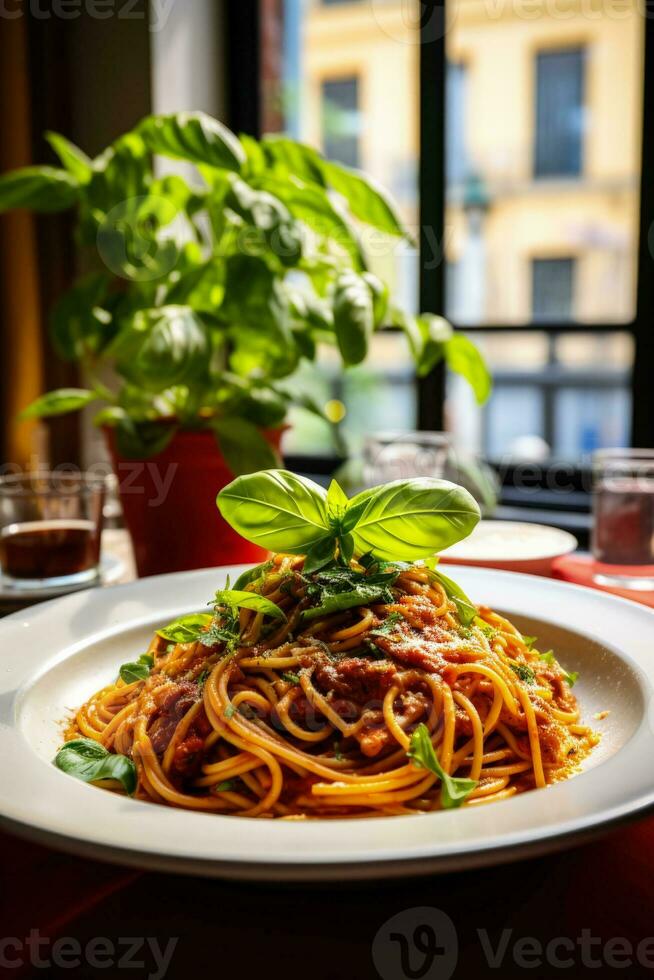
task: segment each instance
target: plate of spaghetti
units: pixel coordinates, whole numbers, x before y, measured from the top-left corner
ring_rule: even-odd
[[[259,565],[174,574],[66,597],[8,618],[0,624],[5,661],[0,698],[0,817],[13,830],[82,853],[144,866],[244,878],[361,878],[479,866],[562,847],[646,810],[654,802],[652,686],[646,671],[654,630],[653,612],[643,607],[568,584],[486,569],[458,567],[456,583],[441,572],[435,554],[475,525],[479,513],[464,489],[436,480],[400,481],[347,499],[336,483],[327,491],[283,470],[238,477],[217,499],[222,514],[241,534],[270,549],[271,556]]]

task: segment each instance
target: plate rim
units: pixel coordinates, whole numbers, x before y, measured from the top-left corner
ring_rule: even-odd
[[[292,860],[244,861],[227,856],[185,855],[144,847],[122,847],[91,835],[73,839],[41,823],[25,822],[8,812],[0,793],[0,823],[22,836],[50,841],[54,846],[106,860],[168,870],[189,868],[192,873],[246,879],[286,878],[290,880],[324,880],[347,873],[349,877],[388,877],[402,873],[428,873],[460,867],[485,866],[569,846],[581,837],[593,837],[615,825],[643,815],[654,806],[654,786],[619,806],[541,828],[536,840],[533,828],[492,835],[485,841],[476,840],[474,856],[464,837],[447,853],[434,853],[433,845],[359,857],[350,855],[343,861],[329,854],[312,855],[310,862],[300,855]],[[183,579],[191,588],[239,566],[221,566],[217,568],[162,575],[48,600],[0,620],[0,640],[16,626],[40,619],[42,626],[52,614],[61,618],[88,599],[106,606],[114,598],[159,592],[164,602],[165,585]],[[460,565],[457,573],[481,582],[495,576],[510,591],[511,583],[544,590],[562,595],[579,595],[582,602],[608,601],[616,612],[620,608],[654,628],[654,610],[626,598],[605,594],[589,587],[507,571]],[[11,701],[14,734],[19,734],[19,717],[22,700],[32,685],[58,663],[101,636],[106,638],[161,616],[160,610],[153,608],[117,625],[108,623],[99,633],[91,627],[79,638],[27,670]],[[617,653],[638,675],[646,699],[645,715],[654,690],[639,660],[618,646]],[[99,793],[96,788],[71,781],[69,797],[79,795],[79,788],[102,796],[107,802],[124,798]],[[375,818],[374,824],[415,821],[423,816]],[[570,786],[588,774],[583,773],[571,780],[548,789],[551,794]],[[244,819],[193,814],[211,820],[226,820],[242,827]],[[515,804],[532,796],[528,795],[494,804],[494,810]],[[331,827],[353,826],[347,818],[328,821]],[[9,728],[0,721],[0,747]],[[618,758],[627,744],[601,765],[607,765]],[[36,752],[21,735],[25,747],[37,758]],[[654,734],[649,726],[649,741],[654,747]],[[539,615],[527,609],[515,614]],[[190,608],[186,599],[177,608]],[[136,802],[151,810],[153,804]],[[593,631],[582,631],[593,637]]]

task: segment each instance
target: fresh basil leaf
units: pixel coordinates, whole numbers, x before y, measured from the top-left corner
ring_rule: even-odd
[[[60,162],[78,184],[87,184],[92,175],[92,161],[82,150],[62,135],[51,131],[45,133],[45,138],[59,158]]]
[[[279,460],[272,446],[254,424],[242,418],[217,418],[212,421],[212,427],[222,453],[232,473],[237,476],[275,467]]]
[[[298,675],[294,673],[290,672],[285,672],[280,675],[282,679],[289,683],[293,685],[300,685],[300,679]]]
[[[120,667],[119,672],[120,678],[127,684],[147,679],[151,671],[154,664],[154,657],[147,653],[140,656],[137,661],[125,663]]]
[[[260,144],[270,170],[286,175],[294,175],[303,180],[322,187],[326,186],[322,168],[322,159],[319,153],[313,148],[307,145],[276,134],[266,134]]]
[[[378,184],[369,177],[335,162],[322,160],[320,164],[325,179],[330,187],[345,198],[352,214],[361,221],[394,236],[406,237],[406,232],[387,195]]]
[[[227,779],[229,780],[224,780],[217,784],[213,788],[213,792],[217,793],[226,792],[230,792],[234,790],[236,786],[236,779]]]
[[[272,551],[302,554],[323,538],[330,529],[326,505],[326,491],[313,482],[284,470],[267,470],[238,477],[218,494],[217,505],[223,517],[244,538]]]
[[[375,327],[383,326],[388,310],[389,291],[387,286],[375,274],[368,272],[364,272],[362,278],[366,283],[371,293],[373,304],[373,317]]]
[[[366,281],[351,270],[347,270],[338,277],[334,292],[333,308],[334,316],[334,330],[339,349],[344,362],[347,366],[356,365],[366,358],[369,342],[375,325],[372,293]]]
[[[416,766],[426,769],[436,775],[441,781],[440,801],[444,809],[458,808],[468,797],[479,784],[476,780],[459,777],[452,777],[444,771],[436,755],[427,726],[422,722],[412,734],[410,745],[407,755]]]
[[[538,654],[539,658],[549,665],[553,665],[555,662],[555,656],[553,650],[551,650]],[[523,640],[527,638],[523,638]]]
[[[267,615],[277,619],[286,620],[286,616],[283,610],[270,600],[265,597],[253,592],[241,591],[233,589],[225,589],[216,591],[215,598],[216,606],[225,605],[234,608],[243,608]]]
[[[461,333],[455,333],[445,344],[445,359],[448,367],[468,381],[474,393],[478,404],[484,403],[490,395],[492,388],[492,377],[481,353],[468,337]]]
[[[510,664],[511,668],[521,681],[526,684],[531,685],[535,684],[536,680],[536,676],[533,670],[527,664],[514,663]]]
[[[526,647],[530,650],[532,650],[537,642],[538,638],[536,636],[532,636],[522,635],[521,638]]]
[[[193,381],[206,373],[210,347],[206,327],[190,308],[185,306],[167,306],[139,311],[126,324],[108,349],[115,356],[118,370],[136,386],[158,392],[165,388]]]
[[[347,496],[336,480],[332,479],[327,492],[326,502],[328,515],[330,519],[339,519],[343,516],[348,505],[348,500]]]
[[[73,287],[61,295],[50,312],[50,331],[53,343],[59,355],[67,360],[79,358],[89,353],[99,353],[113,337],[116,329],[112,322],[112,315],[102,305],[108,295],[109,276],[103,272],[89,274],[79,279]]]
[[[302,240],[300,229],[285,204],[268,191],[254,189],[241,178],[233,177],[224,203],[247,224],[260,233],[262,249],[270,250],[284,266],[295,266],[302,255]],[[248,241],[248,245],[251,250],[255,243]]]
[[[45,166],[35,166],[15,170],[0,176],[0,212],[18,208],[26,208],[41,212],[54,212],[66,209],[74,204],[78,196],[78,183],[67,171]]]
[[[569,672],[563,671],[563,675],[564,679],[569,686],[569,687],[573,687],[579,677],[579,672]]]
[[[237,137],[223,124],[206,114],[198,111],[148,117],[139,124],[138,131],[150,151],[167,156],[183,159],[199,164],[207,164],[215,168],[233,171],[240,171],[245,163],[245,153]]]
[[[246,586],[254,583],[263,582],[264,578],[273,567],[273,562],[270,558],[269,560],[259,564],[241,574],[234,583],[234,590],[239,591],[243,591]]]
[[[428,478],[396,481],[363,491],[351,500],[342,522],[343,529],[352,533],[357,554],[370,551],[376,556],[387,560],[400,559],[413,560],[430,556],[467,536],[480,520],[479,506],[469,492],[463,488],[444,480]]]
[[[120,455],[127,459],[136,459],[141,460],[162,453],[172,440],[177,430],[177,426],[162,421],[140,422],[136,421],[126,414],[122,417],[117,417],[111,422],[107,419],[108,424],[115,424],[116,446]]]
[[[342,592],[325,595],[321,600],[320,605],[305,610],[301,616],[301,621],[306,622],[325,615],[376,602],[391,602],[393,597],[387,584],[369,584],[361,582],[353,591]]]
[[[54,763],[60,770],[85,782],[93,782],[110,779],[118,781],[128,795],[133,795],[137,787],[137,775],[135,763],[124,755],[110,753],[104,746],[92,739],[81,738],[65,743],[55,756]]]
[[[319,571],[334,560],[336,539],[334,534],[330,533],[310,547],[307,551],[305,558],[303,569],[304,573],[309,574]]]
[[[213,618],[211,613],[195,613],[180,617],[157,631],[158,635],[167,640],[177,643],[189,643],[196,642],[205,630],[211,623]]]
[[[474,620],[478,614],[477,609],[457,583],[438,570],[431,568],[430,573],[443,587],[447,595],[455,604],[461,623],[465,626],[469,626]]]
[[[61,415],[73,411],[77,411],[98,398],[95,392],[83,389],[65,388],[49,392],[38,398],[19,414],[19,419],[24,420]]]

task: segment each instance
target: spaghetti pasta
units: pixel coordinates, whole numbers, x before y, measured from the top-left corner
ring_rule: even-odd
[[[302,557],[277,554],[239,595],[262,596],[277,607],[278,616],[240,605],[237,612],[222,601],[190,642],[172,642],[157,633],[148,650],[149,673],[128,682],[120,678],[94,695],[78,710],[66,733],[66,740],[85,738],[134,760],[139,798],[177,807],[243,816],[294,819],[405,814],[493,802],[570,776],[598,739],[583,723],[566,675],[551,653],[540,655],[510,622],[482,605],[467,625],[435,575],[421,564],[384,563],[385,585],[380,598],[324,613],[318,595],[330,573],[304,574]],[[374,570],[352,562],[348,568],[365,586]]]

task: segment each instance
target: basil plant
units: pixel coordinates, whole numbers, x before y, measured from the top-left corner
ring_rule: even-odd
[[[25,409],[24,418],[57,415],[96,403],[96,424],[115,426],[119,450],[126,456],[143,457],[162,450],[178,429],[212,429],[232,470],[237,474],[275,465],[275,457],[261,430],[281,426],[291,404],[322,415],[320,405],[294,394],[291,378],[303,358],[314,361],[319,342],[336,346],[345,367],[364,361],[374,331],[393,324],[405,331],[418,374],[425,375],[441,360],[468,379],[480,403],[488,396],[491,380],[475,345],[437,316],[410,316],[390,305],[387,286],[369,271],[361,234],[366,225],[398,239],[408,236],[387,196],[363,174],[323,158],[312,148],[283,137],[238,137],[218,121],[200,112],[148,117],[93,159],[58,133],[45,135],[61,166],[31,166],[0,176],[0,211],[21,207],[47,213],[74,208],[81,267],[86,270],[53,307],[50,326],[54,348],[63,359],[79,361],[88,388],[52,391]],[[155,165],[158,156],[184,161],[177,174]]]

